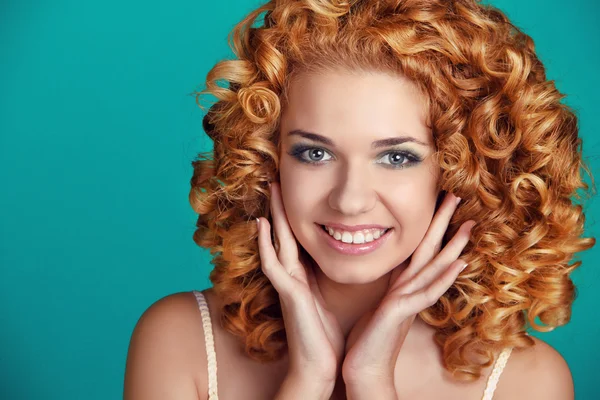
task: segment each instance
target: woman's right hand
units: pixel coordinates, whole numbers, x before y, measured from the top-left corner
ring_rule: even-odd
[[[345,341],[336,317],[326,309],[313,272],[312,268],[303,264],[299,256],[298,245],[289,224],[282,200],[279,183],[271,183],[271,211],[274,227],[274,236],[279,248],[276,250],[271,240],[269,221],[265,218],[258,218],[258,241],[262,270],[278,292],[287,336],[289,360],[288,378],[301,381],[305,379],[314,382],[316,378],[324,384],[334,384],[343,358]]]

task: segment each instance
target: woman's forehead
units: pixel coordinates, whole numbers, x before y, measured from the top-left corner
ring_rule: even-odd
[[[379,72],[348,72],[343,70],[338,72],[326,72],[299,76],[291,83],[288,95],[288,101],[282,116],[282,127],[284,131],[298,129],[334,132],[368,131],[386,137],[395,132],[408,132],[422,141],[431,141],[431,133],[426,124],[426,113],[423,96],[412,82],[402,76]]]

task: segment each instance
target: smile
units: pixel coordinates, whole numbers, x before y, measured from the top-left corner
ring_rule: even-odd
[[[369,253],[377,249],[383,245],[392,234],[394,228],[380,229],[365,229],[351,233],[347,231],[339,231],[335,229],[318,224],[315,224],[320,234],[326,243],[333,249],[342,254],[349,255],[361,255]]]
[[[344,230],[340,230],[322,225],[322,228],[332,237],[336,240],[340,241],[344,243],[348,243],[359,244],[371,242],[379,238],[387,232],[391,228],[379,229],[376,228],[359,230],[354,232],[349,232]]]

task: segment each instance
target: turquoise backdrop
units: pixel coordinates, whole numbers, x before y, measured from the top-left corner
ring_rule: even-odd
[[[256,0],[182,1],[39,1],[7,1],[0,4],[0,333],[0,399],[121,399],[126,354],[131,332],[141,313],[153,302],[169,293],[208,288],[209,254],[192,241],[196,217],[188,203],[191,162],[197,153],[212,148],[201,127],[203,113],[188,94],[201,85],[212,64],[231,55],[225,38],[235,23],[261,2]],[[550,76],[579,115],[586,157],[598,178],[599,122],[597,116],[600,58],[599,5],[594,1],[493,0],[514,22],[533,37]],[[597,398],[600,320],[596,301],[600,288],[597,248],[582,254],[583,267],[573,275],[579,291],[570,324],[549,334],[535,334],[559,350],[572,368],[578,400]],[[599,203],[596,199],[588,204],[587,235],[598,236]]]

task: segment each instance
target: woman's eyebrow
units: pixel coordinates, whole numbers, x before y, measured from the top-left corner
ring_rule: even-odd
[[[375,149],[385,147],[401,144],[407,142],[411,142],[419,144],[427,147],[429,145],[413,137],[409,136],[400,136],[398,137],[394,137],[378,140],[371,143],[371,148]],[[289,132],[288,136],[300,136],[313,141],[322,143],[335,148],[334,142],[330,139],[324,136],[314,133],[305,131],[301,129],[296,129]]]

